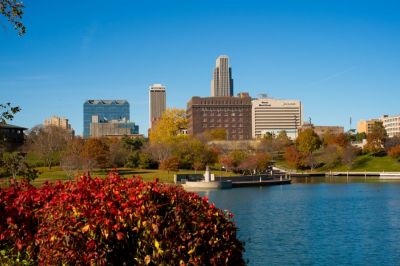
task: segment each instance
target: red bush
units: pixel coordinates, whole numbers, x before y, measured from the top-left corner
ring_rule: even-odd
[[[27,185],[18,185],[0,191],[0,233],[0,250],[7,250],[6,256],[28,260],[41,264],[65,264],[128,265],[159,264],[172,265],[243,265],[242,253],[243,249],[242,243],[236,238],[236,228],[229,215],[196,194],[186,192],[182,188],[153,182],[147,183],[137,179],[121,179],[117,174],[111,174],[106,179],[83,177],[79,181],[53,185],[47,184],[38,189]]]

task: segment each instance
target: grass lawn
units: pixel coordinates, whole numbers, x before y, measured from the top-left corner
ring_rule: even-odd
[[[350,169],[344,165],[340,165],[333,168],[323,167],[314,170],[314,172],[318,172],[337,171],[335,172],[342,171],[363,171],[384,172],[382,171],[389,172],[400,172],[400,162],[397,160],[389,156],[377,157],[367,154],[365,155],[362,155],[357,157],[354,162],[353,165]],[[277,162],[277,166],[286,169],[290,169],[284,160],[283,162]]]
[[[121,176],[126,177],[141,176],[145,181],[152,181],[158,178],[160,182],[169,183],[174,183],[174,174],[187,174],[202,173],[205,171],[184,170],[180,170],[177,172],[169,172],[161,170],[149,169],[118,168],[118,172],[119,172]],[[39,167],[35,168],[41,173],[38,178],[31,183],[35,185],[39,185],[47,181],[53,182],[59,180],[68,180],[66,173],[59,167],[52,167],[50,171],[47,167]],[[98,169],[91,172],[91,177],[105,177],[111,169]],[[230,176],[235,174],[223,171],[211,171],[217,176]],[[84,172],[77,172],[76,176],[82,175]]]

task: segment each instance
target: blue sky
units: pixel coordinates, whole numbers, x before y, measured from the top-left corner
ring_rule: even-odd
[[[261,92],[277,98],[300,99],[304,106],[304,120],[311,118],[313,123],[320,125],[341,125],[348,129],[350,115],[353,120],[353,128],[359,119],[378,117],[384,114],[399,114],[400,82],[400,3],[396,1],[340,1],[310,0],[250,1],[185,0],[179,1],[77,1],[51,0],[33,1],[27,0],[24,20],[28,33],[22,38],[1,18],[0,23],[0,102],[10,102],[23,108],[12,123],[28,127],[42,123],[44,119],[54,115],[67,117],[78,134],[82,134],[83,122],[83,102],[88,99],[127,99],[131,105],[131,120],[140,125],[140,133],[146,134],[148,126],[148,86],[154,83],[161,83],[167,86],[167,106],[184,108],[191,96],[209,96],[212,72],[217,56],[227,54],[230,58],[236,93],[247,90],[254,98]]]

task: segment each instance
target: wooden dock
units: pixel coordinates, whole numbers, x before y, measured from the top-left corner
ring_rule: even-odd
[[[268,180],[261,180],[255,181],[257,180],[251,181],[232,181],[232,188],[247,187],[267,186],[282,185],[291,184],[291,179],[272,179]]]

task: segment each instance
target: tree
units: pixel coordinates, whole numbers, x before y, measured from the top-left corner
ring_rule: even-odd
[[[186,117],[186,111],[183,109],[178,109],[174,108],[172,109],[168,109],[162,114],[161,118],[157,122],[154,128],[151,130],[149,135],[150,143],[163,143],[174,140],[174,138],[180,134],[180,130],[187,128],[188,121]]]
[[[12,176],[13,181],[14,185],[17,175],[22,176],[29,183],[38,177],[39,172],[35,169],[32,168],[26,163],[25,158],[25,154],[17,152],[12,152],[14,153],[7,153],[3,154],[2,163],[3,168],[7,171],[6,172]]]
[[[265,172],[271,163],[272,156],[270,154],[266,153],[259,153],[261,152],[254,154],[249,156],[241,162],[238,168],[243,171],[249,171],[250,173],[254,173]]]
[[[226,129],[222,128],[218,128],[214,129],[208,130],[204,133],[205,135],[207,140],[211,141],[214,140],[226,140],[227,138],[227,134]]]
[[[125,148],[132,152],[132,151],[136,151],[141,149],[143,146],[145,142],[145,139],[141,137],[135,138],[123,137],[122,140],[122,142]]]
[[[289,166],[290,166],[297,169],[301,168],[303,166],[302,159],[302,155],[294,145],[292,145],[285,148],[284,157]]]
[[[23,171],[25,165],[24,164],[25,156],[20,153],[14,152],[12,153],[4,153],[3,155],[2,164],[7,173],[11,174],[12,178],[15,180],[18,174]]]
[[[276,138],[277,142],[278,141],[282,148],[285,147],[286,147],[292,144],[292,140],[288,137],[287,132],[285,130],[281,130]]]
[[[109,147],[104,139],[98,138],[91,138],[86,140],[83,146],[82,153],[81,153],[84,169],[84,170],[89,171],[93,170],[94,167],[105,168],[109,166]]]
[[[140,152],[139,155],[139,159],[138,166],[143,169],[157,169],[158,167],[158,166],[157,162],[153,160],[151,154],[150,154],[146,152]]]
[[[346,165],[349,169],[351,168],[355,159],[359,153],[359,150],[355,147],[349,144],[344,149],[342,153],[342,163]]]
[[[270,133],[265,135],[261,140],[257,148],[259,151],[264,152],[271,154],[274,159],[276,160],[281,159],[283,153],[285,148],[286,147],[292,144],[292,142],[287,135],[286,131],[283,130],[279,132],[279,133],[276,137],[272,134]]]
[[[21,110],[20,107],[16,106],[11,106],[11,103],[7,103],[3,104],[0,104],[0,126],[6,124],[9,120],[13,120],[15,114]],[[0,162],[1,164],[2,155],[6,147],[4,140],[4,136],[2,136],[2,132],[0,130]]]
[[[160,166],[159,164],[159,169],[163,170],[167,170],[168,174],[171,171],[178,171],[179,167],[179,161],[177,157],[173,156],[171,156],[161,161]]]
[[[16,113],[21,111],[21,108],[18,106],[11,106],[11,103],[7,102],[9,103],[1,104],[0,105],[0,124],[7,124],[7,121],[12,120],[13,120],[14,116]],[[0,4],[1,6],[1,1]]]
[[[68,178],[71,179],[76,171],[82,168],[82,160],[81,155],[84,143],[84,140],[81,138],[76,138],[69,140],[66,147],[62,155],[61,161],[60,163],[61,167],[66,173]]]
[[[323,164],[328,167],[332,168],[336,166],[340,163],[341,159],[341,156],[337,145],[331,144],[327,146],[322,150],[322,153],[320,157],[322,161]]]
[[[60,161],[62,152],[65,149],[67,142],[71,137],[70,132],[60,127],[54,126],[48,126],[44,127],[40,126],[35,126],[30,132],[28,136],[29,141],[29,149],[38,154],[40,158],[44,161],[48,168],[51,169],[52,165]]]
[[[393,147],[390,148],[388,152],[388,155],[396,159],[400,159],[400,144],[398,145],[397,145]]]
[[[22,2],[21,1],[13,0],[0,0],[0,12],[10,23],[14,25],[14,28],[18,31],[19,35],[24,35],[26,31],[26,29],[24,25],[21,21],[22,19],[24,6]]]
[[[375,122],[371,129],[371,131],[367,136],[367,143],[364,147],[365,151],[370,153],[377,154],[385,150],[383,146],[387,137],[387,133],[384,127],[382,122]]]
[[[119,139],[114,139],[109,141],[109,161],[111,166],[114,167],[121,167],[125,165],[130,154],[129,150],[127,149],[123,142],[118,140]]]
[[[310,128],[309,128],[300,132],[296,140],[296,144],[297,146],[299,151],[304,153],[307,154],[311,154],[315,151],[319,149],[321,145],[321,141],[317,134]]]
[[[396,146],[400,145],[400,136],[395,136],[391,138],[387,138],[385,141],[384,145],[385,149],[387,152],[392,148]]]

